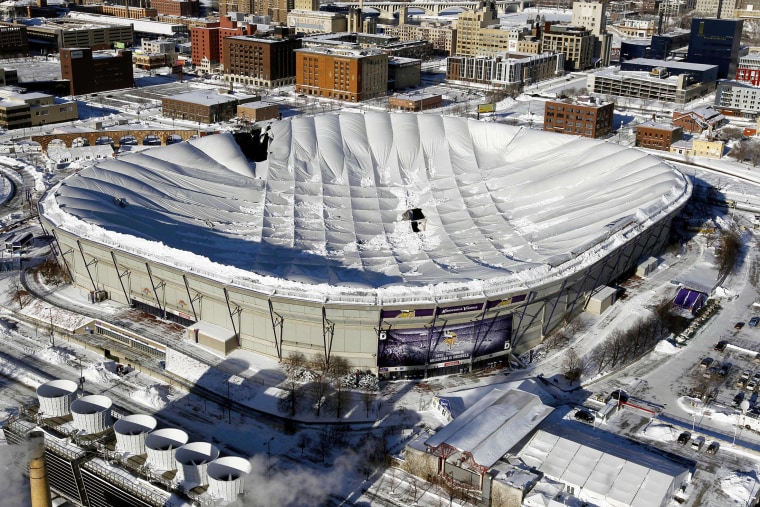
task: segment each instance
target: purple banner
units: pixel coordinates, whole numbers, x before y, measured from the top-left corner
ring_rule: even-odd
[[[494,308],[500,306],[507,306],[521,302],[525,301],[527,299],[528,293],[513,296],[510,298],[486,301],[486,309]]]
[[[381,310],[381,318],[385,319],[402,318],[409,318],[432,317],[434,314],[434,309],[428,308],[422,308],[424,309],[401,310]]]

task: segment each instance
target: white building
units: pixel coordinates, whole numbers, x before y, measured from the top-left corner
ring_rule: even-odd
[[[583,432],[570,430],[565,424],[549,431],[538,430],[517,456],[526,464],[542,472],[546,478],[563,483],[565,492],[593,505],[603,506],[657,507],[669,505],[678,489],[690,480],[689,468],[657,454],[629,445],[619,445],[601,438],[592,439]]]
[[[742,111],[743,115],[753,117],[760,111],[760,87],[756,87],[746,83],[735,81],[723,81],[718,85],[715,98],[715,105],[721,107],[733,109]]]
[[[563,53],[546,53],[537,55],[524,53],[505,53],[492,57],[454,56],[447,58],[447,80],[469,81],[504,86],[516,84],[534,83],[564,74],[564,63],[565,59]]]

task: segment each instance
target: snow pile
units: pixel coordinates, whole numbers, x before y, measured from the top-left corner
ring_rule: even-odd
[[[50,364],[60,364],[75,360],[76,356],[68,351],[56,348],[50,348],[46,349],[42,349],[35,353],[38,358]]]
[[[45,219],[77,235],[181,267],[191,266],[201,275],[265,292],[323,301],[330,298],[359,303],[386,301],[432,301],[438,292],[461,300],[495,290],[515,290],[594,262],[667,215],[687,200],[692,189],[686,178],[654,157],[609,143],[498,124],[431,115],[374,113],[344,114],[298,118],[273,124],[269,160],[253,171],[230,135],[223,134],[105,161],[68,178],[41,202]]]
[[[732,297],[735,296],[735,293],[726,287],[720,286],[714,289],[712,294],[714,297],[725,298],[727,299]]]
[[[680,431],[667,424],[657,423],[653,423],[648,425],[642,430],[641,434],[654,440],[667,442],[672,441],[676,441]]]
[[[754,491],[758,486],[758,477],[755,471],[748,472],[736,471],[732,471],[719,478],[719,482],[721,490],[738,505],[749,505]]]
[[[110,383],[120,378],[115,373],[115,364],[113,361],[106,363],[101,362],[96,364],[92,364],[83,369],[83,375],[87,381],[98,383]]]
[[[676,353],[680,350],[670,342],[666,340],[660,340],[655,347],[654,350],[655,353],[665,355],[671,355]]]
[[[166,407],[166,406],[170,401],[170,396],[168,386],[160,385],[155,385],[151,386],[146,386],[138,390],[131,391],[129,395],[135,401],[153,409],[160,410]]]
[[[379,382],[376,376],[369,374],[361,374],[357,376],[356,374],[349,374],[341,378],[341,384],[345,387],[351,389],[355,388],[367,391],[377,391],[379,387]]]

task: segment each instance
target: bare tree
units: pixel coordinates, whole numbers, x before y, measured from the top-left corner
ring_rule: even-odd
[[[716,253],[716,262],[718,266],[719,277],[725,275],[730,274],[734,269],[741,251],[741,239],[738,232],[734,230],[725,230],[721,232],[720,241],[720,247]]]
[[[299,436],[297,440],[297,446],[301,449],[302,457],[303,457],[305,449],[306,448],[311,444],[311,440],[310,436],[306,433],[302,432]]]
[[[365,407],[366,415],[368,418],[376,397],[376,393],[369,389],[363,389],[361,393],[361,400]]]
[[[570,381],[574,381],[580,379],[586,369],[586,365],[583,359],[576,353],[574,349],[569,349],[565,354],[563,365],[564,376]]]
[[[23,309],[24,305],[28,303],[31,298],[30,294],[26,290],[20,282],[21,281],[15,281],[12,285],[12,297],[17,300],[21,309]]]
[[[285,375],[283,386],[287,393],[285,398],[280,399],[280,409],[287,412],[290,416],[294,416],[297,412],[303,398],[303,390],[302,377],[307,365],[307,361],[305,355],[300,352],[292,352],[284,358],[280,366]]]
[[[345,384],[347,378],[351,371],[351,366],[347,359],[340,356],[333,357],[329,365],[328,373],[334,390],[331,399],[331,405],[336,417],[341,417],[346,406],[350,399],[350,393]]]

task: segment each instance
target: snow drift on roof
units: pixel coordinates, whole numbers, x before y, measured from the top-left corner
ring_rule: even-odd
[[[118,245],[164,261],[195,266],[195,270],[263,287],[268,292],[287,290],[318,301],[333,293],[363,294],[374,301],[399,292],[429,301],[442,286],[480,295],[509,285],[523,287],[571,265],[592,261],[632,235],[641,224],[648,226],[685,202],[691,190],[688,181],[679,173],[653,156],[605,142],[459,118],[428,115],[374,113],[362,114],[344,113],[274,122],[269,160],[253,169],[229,135],[218,135],[103,162],[67,179],[43,205],[46,217],[59,226],[97,241],[113,243],[119,232]],[[416,223],[403,218],[417,208],[425,218]]]
[[[538,397],[532,394],[514,389],[505,392],[499,389],[494,389],[462,414],[426,441],[424,444],[434,449],[444,444],[457,450],[470,453],[477,464],[489,468],[530,432],[553,411],[552,407],[544,405]]]

